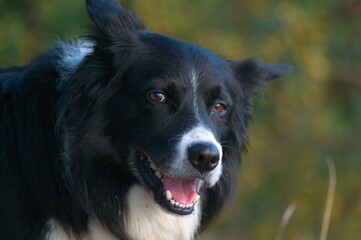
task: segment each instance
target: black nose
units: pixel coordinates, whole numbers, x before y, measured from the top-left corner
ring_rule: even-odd
[[[201,142],[203,143],[196,143],[192,145],[188,148],[188,157],[190,162],[195,168],[201,172],[201,173],[210,171],[214,169],[218,164],[220,156],[219,150],[218,149],[214,144],[210,143],[205,143]]]

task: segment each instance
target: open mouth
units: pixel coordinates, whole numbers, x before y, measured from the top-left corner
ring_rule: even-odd
[[[181,215],[185,215],[189,214],[193,212],[195,203],[199,200],[200,196],[197,192],[197,186],[199,183],[200,179],[179,179],[170,177],[165,175],[161,173],[149,156],[147,156],[144,152],[140,151],[136,151],[134,157],[136,167],[141,177],[145,184],[154,194],[155,201],[164,208],[169,211]]]

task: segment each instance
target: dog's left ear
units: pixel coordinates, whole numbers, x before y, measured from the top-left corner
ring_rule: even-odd
[[[249,89],[254,90],[259,88],[263,86],[266,82],[266,81],[275,79],[280,78],[292,71],[293,67],[289,65],[273,64],[268,64],[260,61],[250,60],[246,60],[244,61],[228,61],[234,73],[236,78],[240,81],[240,83]]]
[[[86,0],[86,5],[89,16],[101,32],[102,30],[104,34],[113,34],[118,32],[132,33],[138,33],[147,30],[145,26],[135,14],[131,12],[126,10],[119,4],[117,0]]]

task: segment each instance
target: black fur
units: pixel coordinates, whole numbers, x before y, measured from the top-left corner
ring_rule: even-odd
[[[87,37],[94,45],[93,50],[66,79],[62,79],[60,63],[66,49],[59,46],[36,58],[26,66],[0,69],[0,239],[44,239],[48,230],[47,221],[54,218],[77,237],[86,233],[89,219],[94,215],[120,239],[126,239],[122,213],[127,211],[125,200],[129,188],[138,181],[129,169],[128,162],[130,152],[136,148],[146,149],[152,157],[161,161],[171,156],[174,146],[167,144],[168,140],[186,130],[195,122],[189,107],[189,80],[186,76],[191,69],[196,69],[202,80],[200,92],[205,105],[213,103],[212,94],[221,94],[228,103],[227,115],[221,118],[205,114],[205,118],[212,127],[220,142],[224,144],[223,173],[219,182],[213,188],[202,190],[202,198],[207,200],[202,209],[201,231],[208,225],[235,191],[241,155],[246,145],[248,124],[251,117],[254,92],[268,80],[281,77],[290,71],[290,67],[282,65],[269,65],[256,61],[226,61],[201,48],[150,32],[135,15],[121,8],[115,0],[87,0],[87,8],[94,25]],[[143,98],[150,79],[163,79],[150,82],[160,88],[167,88],[171,97],[169,104],[156,108]]]

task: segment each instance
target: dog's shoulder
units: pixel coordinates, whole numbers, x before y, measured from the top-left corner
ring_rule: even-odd
[[[76,70],[85,57],[93,51],[92,47],[93,47],[92,43],[79,40],[77,40],[70,42],[59,42],[57,46],[33,59],[27,65],[21,66],[14,66],[6,68],[0,65],[0,86],[2,89],[11,90],[20,86],[26,90],[26,87],[36,86],[41,89],[44,88],[49,89],[49,87],[58,88],[61,86],[62,82],[68,79],[72,73]]]

